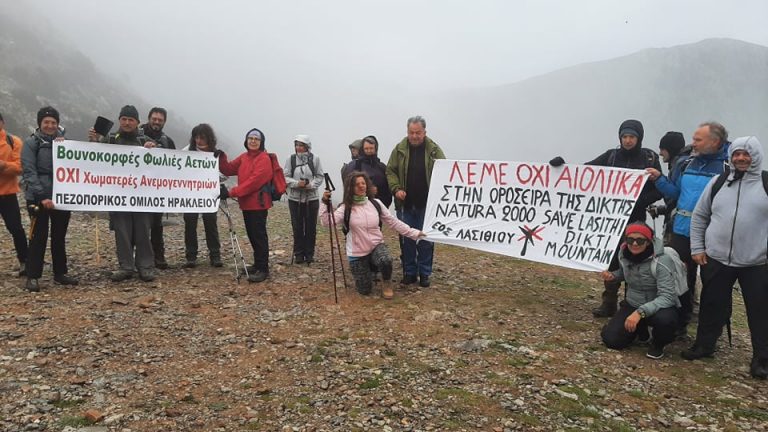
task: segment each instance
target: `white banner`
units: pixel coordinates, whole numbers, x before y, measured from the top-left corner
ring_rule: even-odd
[[[437,160],[433,169],[423,230],[431,241],[467,247],[529,260],[583,270],[603,270],[607,268],[623,233],[626,222],[647,179],[645,171],[569,164],[554,168],[547,163]]]
[[[219,178],[218,161],[211,153],[186,151],[168,150],[157,148],[147,149],[142,147],[71,141],[54,142],[53,157],[54,178],[53,183],[53,200],[56,208],[64,210],[91,211],[172,212],[181,213],[210,213],[218,210],[219,200]]]

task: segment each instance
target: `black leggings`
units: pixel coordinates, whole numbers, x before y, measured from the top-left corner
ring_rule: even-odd
[[[254,260],[254,269],[265,273],[269,273],[269,266],[268,262],[269,254],[269,245],[267,231],[267,220],[268,210],[242,210],[246,231],[253,250]]]
[[[0,195],[0,213],[7,229],[12,236],[18,260],[22,263],[27,260],[28,246],[25,232],[21,220],[20,209],[17,196],[16,194]]]

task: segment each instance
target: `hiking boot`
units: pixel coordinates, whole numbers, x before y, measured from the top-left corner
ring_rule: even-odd
[[[294,255],[294,264],[304,264],[305,262],[305,257],[302,255]]]
[[[389,300],[391,300],[394,296],[394,291],[391,285],[389,284],[384,284],[386,285],[382,287],[382,298]]]
[[[646,357],[657,360],[663,358],[664,356],[664,352],[663,347],[658,347],[654,345],[651,345],[646,354]]]
[[[195,268],[197,264],[196,263],[196,259],[187,259],[185,263],[183,265],[184,268]]]
[[[415,275],[411,275],[405,274],[402,279],[401,278],[400,284],[405,285],[409,285],[413,284],[417,282],[417,276]]]
[[[151,282],[151,281],[155,280],[156,277],[153,270],[149,269],[151,270],[139,270],[139,277],[142,281],[147,282]]]
[[[22,261],[21,260],[19,264],[18,277],[23,277],[27,275],[25,264],[26,263]]]
[[[62,285],[70,285],[74,286],[78,285],[79,281],[76,279],[66,274],[61,274],[59,275],[54,275],[54,282],[59,284]]]
[[[714,350],[709,349],[705,349],[703,346],[694,345],[687,350],[681,352],[681,357],[687,360],[694,360],[703,358],[708,357],[714,357]]]
[[[750,373],[753,378],[764,380],[768,379],[768,360],[761,360],[753,356],[750,368]]]
[[[40,287],[37,279],[27,279],[27,281],[25,285],[25,289],[30,292],[38,292],[40,291]]]
[[[429,275],[420,275],[419,278],[419,286],[425,288],[430,287],[430,279]]]
[[[314,262],[314,260],[313,256],[305,256],[304,261],[308,265]]]
[[[218,256],[212,256],[210,259],[210,265],[213,267],[223,267],[223,263],[220,257]]]
[[[600,306],[592,310],[592,313],[595,318],[602,318],[611,317],[617,312],[618,291],[621,284],[616,282],[610,281],[612,282],[604,282],[604,290],[602,294],[602,302]]]
[[[111,274],[110,279],[113,282],[119,282],[130,279],[134,276],[132,271],[124,270],[120,270],[116,271]]]
[[[164,270],[168,269],[169,267],[168,263],[164,260],[158,260],[156,261],[155,262],[155,266],[157,269]]]
[[[258,270],[251,273],[249,271],[248,281],[254,283],[258,283],[262,282],[266,280],[269,274],[262,271],[258,271]]]

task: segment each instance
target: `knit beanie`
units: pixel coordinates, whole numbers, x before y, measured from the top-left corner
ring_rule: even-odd
[[[661,139],[659,145],[659,150],[665,150],[669,153],[670,157],[676,157],[685,146],[685,139],[682,133],[673,131],[668,131]]]
[[[119,117],[127,117],[137,119],[135,120],[140,121],[139,117],[139,113],[135,106],[131,105],[126,105],[120,110]]]
[[[54,108],[49,106],[47,106],[40,109],[37,114],[37,124],[39,128],[44,118],[51,117],[55,119],[58,124],[60,121],[60,115],[58,111]]]

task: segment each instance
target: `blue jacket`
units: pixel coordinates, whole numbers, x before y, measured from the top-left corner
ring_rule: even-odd
[[[670,177],[660,176],[655,183],[656,188],[663,194],[666,199],[677,199],[677,205],[673,222],[673,232],[690,238],[690,231],[691,217],[694,209],[706,186],[712,178],[722,173],[728,160],[728,148],[731,142],[726,142],[717,153],[699,155],[688,158],[680,158],[671,172]]]

